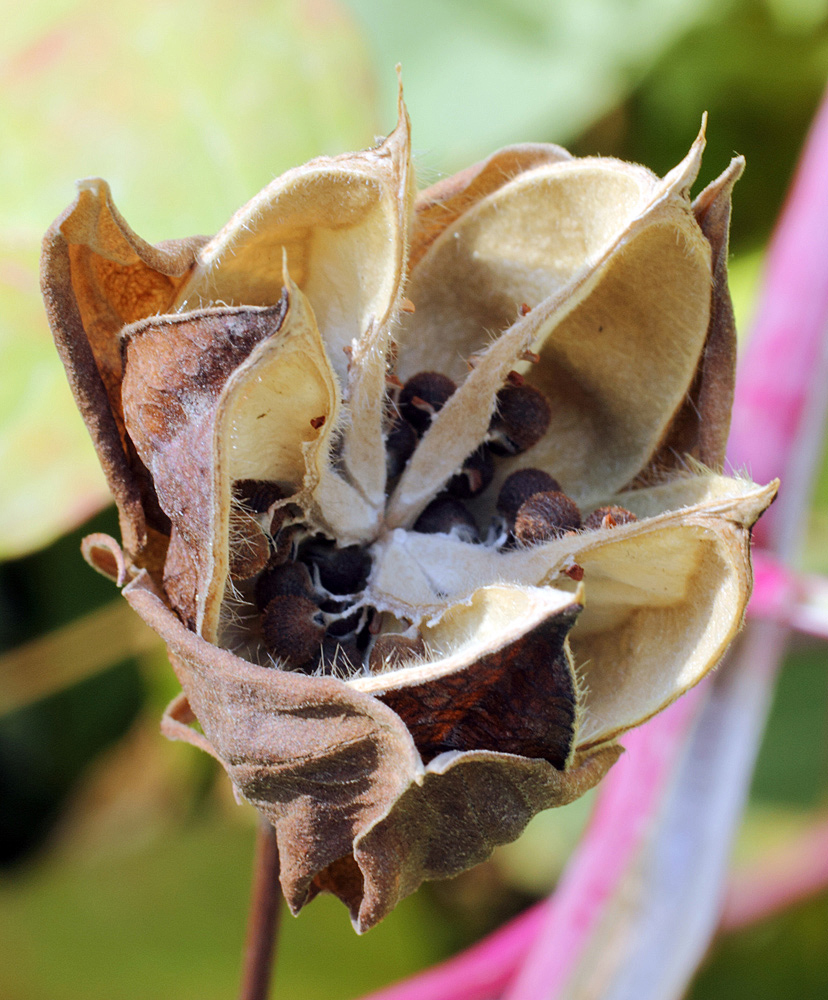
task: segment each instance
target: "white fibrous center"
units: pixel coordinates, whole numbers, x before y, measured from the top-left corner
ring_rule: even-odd
[[[553,418],[547,398],[514,371],[498,394],[497,407],[485,437],[408,527],[388,527],[368,545],[341,545],[311,525],[282,485],[259,480],[239,480],[234,483],[231,523],[231,593],[239,610],[235,627],[226,630],[236,651],[262,665],[347,679],[378,674],[422,663],[442,654],[428,643],[429,628],[450,603],[469,599],[474,589],[504,581],[532,586],[548,577],[548,561],[526,559],[526,553],[558,539],[635,520],[634,515],[621,507],[601,507],[584,516],[551,473],[527,464],[506,473],[507,462],[529,450],[547,431]],[[438,372],[419,372],[403,384],[389,384],[384,435],[388,493],[390,497],[434,417],[455,392],[455,382]],[[559,572],[564,584],[579,580],[584,572],[562,553]]]

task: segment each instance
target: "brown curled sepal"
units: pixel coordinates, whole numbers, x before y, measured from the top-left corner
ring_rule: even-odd
[[[280,850],[282,890],[294,914],[321,890],[332,892],[348,906],[356,929],[362,933],[378,922],[425,879],[454,875],[483,860],[496,845],[513,840],[537,811],[573,800],[597,782],[622,752],[618,746],[602,746],[590,755],[577,755],[565,772],[543,760],[490,751],[442,753],[425,766],[401,717],[380,701],[337,680],[257,667],[207,642],[185,628],[159,597],[145,572],[123,589],[131,606],[167,643],[169,655],[186,695],[165,718],[165,735],[195,743],[221,761],[239,793],[265,815],[275,828]],[[187,724],[197,718],[204,736]]]
[[[42,244],[41,285],[47,317],[77,405],[86,424],[118,508],[127,560],[156,571],[165,557],[163,539],[168,527],[157,503],[150,478],[131,445],[124,426],[120,395],[122,371],[119,335],[123,326],[146,315],[167,312],[207,238],[193,237],[152,246],[133,233],[113,204],[108,185],[98,178],[79,181],[76,199],[47,231]]]

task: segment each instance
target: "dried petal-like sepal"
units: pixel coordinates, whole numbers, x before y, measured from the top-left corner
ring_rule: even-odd
[[[151,481],[134,454],[124,427],[121,399],[122,368],[119,335],[123,326],[144,316],[168,310],[206,239],[199,237],[163,243],[155,248],[141,239],[127,225],[112,202],[108,185],[98,178],[79,182],[76,200],[51,226],[43,241],[41,281],[47,315],[74,397],[89,429],[119,511],[122,535],[130,558],[156,570],[163,557],[163,543],[157,536],[167,528],[157,503]]]
[[[321,887],[336,894],[349,906],[358,931],[368,930],[426,878],[451,876],[486,857],[496,845],[515,838],[536,811],[573,800],[595,784],[622,752],[614,746],[574,757],[565,772],[546,761],[486,750],[441,753],[425,765],[402,718],[379,700],[333,678],[311,678],[295,673],[256,667],[194,635],[168,610],[144,573],[127,586],[123,593],[139,614],[164,639],[188,701],[177,700],[164,722],[166,735],[194,743],[220,759],[240,793],[260,809],[274,825],[280,848],[282,887],[290,907],[297,912]],[[544,641],[560,645],[576,608],[569,607],[546,628]],[[188,726],[197,718],[204,735]]]

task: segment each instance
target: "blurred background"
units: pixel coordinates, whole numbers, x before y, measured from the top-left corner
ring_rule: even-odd
[[[36,274],[40,237],[71,199],[76,177],[103,175],[129,224],[148,241],[214,231],[257,190],[285,169],[319,154],[362,148],[394,127],[397,61],[401,63],[421,187],[512,141],[555,141],[580,154],[602,153],[639,161],[663,174],[684,155],[708,110],[708,145],[700,187],[742,152],[749,166],[735,194],[732,276],[740,332],[747,335],[764,252],[808,126],[828,78],[828,0],[420,0],[416,5],[375,0],[183,0],[175,4],[36,0],[6,11],[0,47],[0,737],[0,995],[7,1000],[127,1000],[157,996],[211,1000],[235,995],[244,929],[255,822],[251,809],[237,807],[213,760],[158,734],[158,718],[177,687],[162,651],[108,584],[81,561],[78,541],[89,531],[118,531],[91,445],[72,401],[42,313]],[[448,956],[549,892],[589,815],[591,798],[536,818],[520,840],[456,881],[427,885],[364,939],[354,936],[344,908],[323,897],[283,927],[276,995],[306,999],[347,1000]],[[734,861],[743,866],[797,833],[828,807],[828,675],[825,646],[797,639],[782,673]],[[794,910],[718,940],[689,995],[693,998],[825,998],[828,981],[828,897],[824,893]],[[799,568],[828,573],[828,463],[822,465]]]

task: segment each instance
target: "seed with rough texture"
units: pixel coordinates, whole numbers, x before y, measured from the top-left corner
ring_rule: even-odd
[[[314,671],[321,666],[324,673],[333,675],[342,674],[349,675],[362,671],[363,663],[362,654],[354,638],[338,638],[326,635],[311,665]]]
[[[275,656],[286,661],[288,667],[298,667],[308,662],[319,649],[325,634],[324,618],[318,607],[312,600],[301,596],[286,595],[273,598],[262,614],[261,622],[262,636],[270,652]]]
[[[244,479],[236,481],[233,487],[234,499],[254,513],[265,513],[273,503],[285,496],[284,491],[275,483],[263,480]]]
[[[583,529],[592,530],[603,528],[609,528],[637,521],[636,515],[622,507],[613,505],[598,508],[588,515],[583,524]]]
[[[468,542],[479,542],[479,531],[473,515],[461,501],[444,493],[433,500],[423,511],[413,526],[413,531],[431,534],[436,533],[453,534],[462,540]]]
[[[550,475],[542,470],[530,467],[518,470],[507,477],[502,484],[497,501],[497,509],[512,527],[520,507],[535,493],[548,492],[560,492],[560,484]]]
[[[414,428],[398,414],[395,418],[386,437],[386,471],[388,479],[393,479],[401,474],[418,443],[418,435]]]
[[[514,455],[524,452],[538,442],[548,429],[551,419],[551,410],[548,400],[540,391],[527,384],[518,385],[506,384],[497,395],[497,408],[490,425],[490,447],[496,455]]]
[[[369,670],[374,673],[389,669],[398,669],[405,661],[418,660],[425,656],[425,645],[421,637],[410,638],[400,634],[387,633],[376,638],[371,649],[369,657]]]
[[[400,393],[398,406],[401,414],[421,435],[426,431],[435,413],[440,410],[456,389],[456,384],[449,378],[441,373],[428,371],[416,374],[407,381]]]
[[[578,530],[581,525],[580,513],[574,502],[562,492],[553,491],[533,494],[521,507],[517,515],[514,532],[518,541],[525,545],[537,544],[556,538],[571,530]]]
[[[332,594],[345,595],[356,593],[364,588],[373,563],[367,550],[357,545],[337,548],[333,542],[325,541],[313,541],[303,547],[301,558],[308,564],[318,570],[321,585]]]
[[[266,570],[258,579],[255,586],[255,597],[258,608],[263,609],[277,596],[299,596],[313,599],[313,588],[311,579],[307,568],[304,564],[295,562],[287,562],[280,565],[273,566]]]
[[[486,445],[482,445],[464,461],[461,471],[451,478],[446,487],[447,491],[454,496],[463,499],[471,498],[478,495],[488,487],[494,476],[494,461],[490,450]]]
[[[231,512],[230,533],[229,573],[232,579],[241,581],[252,578],[266,566],[271,556],[269,540],[253,515],[242,509]]]

